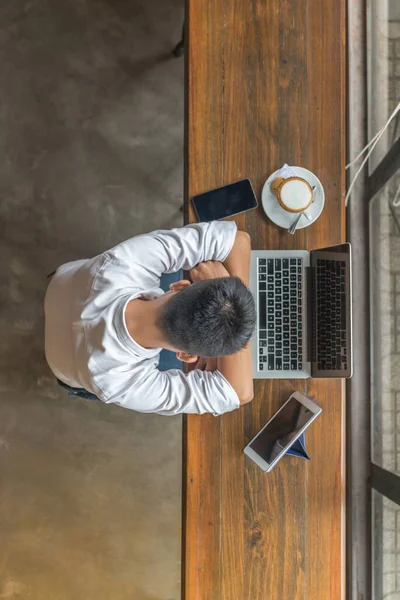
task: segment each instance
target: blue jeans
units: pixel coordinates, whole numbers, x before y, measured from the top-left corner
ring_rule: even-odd
[[[160,354],[158,369],[162,371],[173,369],[182,369],[182,362],[177,358],[175,353],[169,350],[163,349]],[[68,396],[77,396],[89,400],[99,401],[98,397],[94,394],[82,388],[74,388],[57,379],[59,385],[68,391]],[[183,278],[183,272],[182,270],[175,273],[162,275],[160,282],[161,289],[165,292],[169,291],[170,284],[179,281]]]

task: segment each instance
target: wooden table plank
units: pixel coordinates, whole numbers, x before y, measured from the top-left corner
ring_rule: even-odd
[[[220,557],[221,553],[220,538],[220,495],[221,483],[220,438],[221,420],[210,415],[196,416],[186,421],[184,428],[183,471],[184,508],[183,513],[183,576],[182,589],[185,597],[185,589],[193,591],[186,594],[186,598],[205,598],[214,599],[221,598],[220,589],[221,578]],[[201,10],[196,15],[195,35],[191,35],[192,23],[190,10],[186,11],[186,40],[190,43],[192,64],[196,64],[196,69],[186,68],[187,90],[192,90],[186,97],[185,139],[185,185],[191,196],[198,192],[218,186],[222,177],[223,135],[223,98],[221,92],[221,80],[223,69],[223,6],[220,0],[201,0]],[[191,206],[185,201],[185,222],[195,220]],[[203,116],[193,120],[192,115]],[[212,51],[204,52],[205,47]]]
[[[184,590],[185,600],[255,600],[338,599],[343,597],[344,546],[343,539],[343,496],[344,492],[343,445],[343,389],[340,381],[256,381],[254,402],[222,418],[189,416],[186,420],[185,445]],[[291,236],[271,224],[260,208],[235,220],[252,235],[253,248],[313,248],[342,241],[345,235],[343,198],[344,180],[344,2],[335,0],[307,0],[303,2],[272,0],[195,0],[187,0],[188,55],[187,60],[186,172],[186,198],[199,192],[249,176],[260,199],[263,182],[271,172],[286,162],[310,168],[322,179],[326,194],[326,207],[318,223]],[[320,402],[325,411],[307,433],[307,446],[312,457],[310,462],[287,457],[267,476],[243,456],[243,447],[295,388],[305,391]],[[187,202],[186,219],[195,220]]]

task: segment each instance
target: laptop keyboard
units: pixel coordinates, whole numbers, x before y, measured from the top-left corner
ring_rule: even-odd
[[[317,316],[316,320],[317,362],[319,370],[342,370],[348,368],[346,321],[346,265],[345,261],[318,259],[316,265],[316,284]]]
[[[258,263],[259,324],[258,367],[260,371],[294,371],[303,369],[302,360],[302,258],[265,259],[259,258]]]

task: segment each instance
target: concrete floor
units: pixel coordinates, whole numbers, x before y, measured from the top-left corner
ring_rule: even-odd
[[[91,256],[143,230],[180,225],[183,181],[183,60],[170,58],[169,52],[179,37],[183,13],[182,0],[58,0],[15,0],[0,7],[0,118],[0,220],[1,224],[0,303],[0,599],[35,600],[172,600],[180,599],[181,419],[138,414],[121,408],[69,398],[56,385],[46,365],[43,353],[43,301],[47,274],[64,261]]]

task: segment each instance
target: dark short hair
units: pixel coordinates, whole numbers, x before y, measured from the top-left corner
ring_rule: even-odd
[[[250,291],[238,277],[224,277],[214,279],[199,281],[183,289],[174,295],[165,303],[159,319],[158,325],[165,335],[167,340],[175,349],[204,357],[214,357],[234,354],[245,346],[252,334],[256,323],[256,312],[254,300]]]

